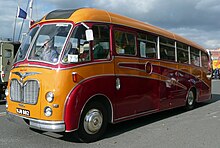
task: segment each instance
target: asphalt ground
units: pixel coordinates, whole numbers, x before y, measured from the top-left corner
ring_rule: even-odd
[[[50,147],[59,148],[69,147],[84,148],[95,148],[99,147],[112,148],[116,147],[120,148],[124,147],[129,148],[220,148],[220,80],[213,80],[212,91],[213,96],[211,101],[198,104],[194,110],[186,111],[182,108],[173,109],[132,120],[113,125],[109,125],[105,135],[102,139],[96,142],[87,144],[86,143],[82,143],[76,140],[71,133],[61,133],[43,132],[35,130],[32,130],[24,124],[16,124],[7,120],[5,113],[5,104],[0,102],[0,148],[42,148],[52,148]]]

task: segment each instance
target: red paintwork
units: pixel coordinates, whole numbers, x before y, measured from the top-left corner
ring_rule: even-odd
[[[117,104],[116,105],[116,111],[114,119],[125,118],[123,117],[129,116],[143,112],[158,109],[159,97],[159,86],[160,82],[156,80],[140,78],[140,77],[119,76],[121,83],[121,89],[118,91],[116,91]]]
[[[201,90],[205,90],[209,87],[203,83],[198,79],[191,75],[182,71],[175,70],[174,68],[162,67],[157,65],[153,65],[153,73],[157,73],[170,79],[174,78],[183,85],[182,87],[178,85],[172,85],[168,87],[165,81],[158,80],[147,78],[145,78],[133,75],[133,76],[120,75],[105,77],[98,77],[87,80],[76,87],[71,93],[66,104],[65,115],[66,130],[69,131],[77,129],[78,127],[81,112],[85,104],[92,95],[102,94],[108,97],[110,102],[113,106],[113,122],[117,122],[126,120],[137,117],[145,114],[139,114],[144,112],[147,114],[151,111],[155,112],[172,108],[185,105],[186,98],[189,88],[194,86]],[[131,68],[137,70],[143,71],[144,67],[143,66],[144,64],[120,63],[118,65],[124,68]],[[121,86],[120,90],[115,90],[115,82],[116,78],[120,78]],[[203,96],[199,96],[200,100],[201,101],[209,98],[210,94],[210,91],[206,91]]]
[[[69,96],[65,106],[65,112],[64,119],[66,126],[66,131],[71,131],[78,128],[78,125],[80,117],[81,112],[84,106],[89,99],[94,95],[104,94],[107,97],[111,99],[111,103],[113,104],[117,103],[115,101],[115,77],[113,76],[102,76],[100,77],[92,78],[81,83],[75,88],[73,90]]]

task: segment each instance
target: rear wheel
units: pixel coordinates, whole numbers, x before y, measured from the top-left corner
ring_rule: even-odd
[[[94,102],[87,104],[82,114],[80,121],[79,128],[77,132],[78,137],[81,141],[86,142],[92,142],[97,140],[101,138],[103,135],[107,127],[107,123],[108,119],[107,115],[107,111],[102,103],[97,102]]]
[[[195,104],[195,97],[196,99],[195,94],[193,91],[194,90],[190,90],[188,93],[186,103],[186,109],[188,110],[192,110],[194,108]]]

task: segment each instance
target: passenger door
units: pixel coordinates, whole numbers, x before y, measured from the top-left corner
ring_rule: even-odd
[[[139,67],[140,65],[140,74],[139,74],[142,79],[140,83],[140,87],[139,87],[142,100],[143,98],[142,106],[143,106],[141,110],[142,112],[146,112],[154,111],[159,109],[159,101],[160,95],[159,90],[160,82],[159,69],[160,71],[159,63],[157,59],[157,54],[158,56],[157,49],[157,36],[156,36],[149,34],[144,33],[140,33],[139,32],[137,41],[138,43],[138,49],[140,52]]]
[[[116,85],[116,118],[119,119],[133,115],[139,112],[142,107],[143,103],[143,98],[141,98],[140,89],[140,84],[142,79],[139,76],[139,71],[138,67],[139,65],[139,61],[137,57],[136,58],[137,53],[136,48],[136,39],[135,34],[124,30],[119,29],[121,30],[115,30],[114,33],[114,41],[113,45],[115,57],[114,60],[115,67]]]
[[[175,50],[175,41],[170,39],[161,37],[160,40],[160,64],[161,86],[160,84],[160,109],[163,110],[170,108],[176,107],[176,106],[178,103],[178,93],[177,89],[178,81],[178,66],[175,60],[176,60],[175,55],[176,55]]]

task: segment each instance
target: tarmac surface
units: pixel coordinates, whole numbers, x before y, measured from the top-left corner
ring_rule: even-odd
[[[128,148],[196,148],[220,148],[220,84],[220,80],[213,80],[213,87],[212,91],[213,97],[210,101],[198,104],[195,109],[187,112],[182,108],[175,109],[154,114],[133,120],[128,121],[113,125],[109,125],[106,133],[102,140],[92,143],[86,144],[75,140],[71,133],[56,133],[35,131],[30,129],[25,125],[18,125],[7,120],[5,113],[5,103],[0,103],[0,148],[42,148],[57,148],[69,147],[74,148],[95,148],[99,147],[112,148],[116,147],[121,148],[125,147]]]

